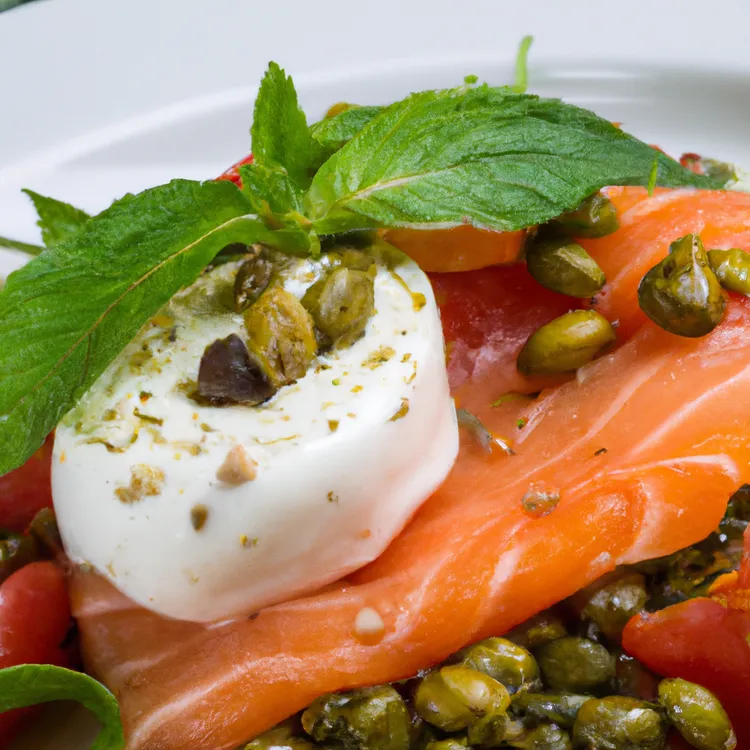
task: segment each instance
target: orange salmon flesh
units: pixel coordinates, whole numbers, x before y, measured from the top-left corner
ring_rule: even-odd
[[[636,292],[641,276],[666,254],[669,243],[689,232],[699,232],[707,247],[750,247],[750,195],[720,192],[660,191],[649,198],[644,190],[618,188],[609,193],[620,210],[621,229],[607,238],[581,241],[605,270],[609,283],[591,305],[618,324],[618,346],[571,377],[538,382],[520,377],[514,359],[528,334],[577,303],[534,286],[522,266],[433,277],[443,314],[451,380],[461,405],[477,413],[492,432],[509,440],[515,455],[485,454],[468,434],[463,434],[459,458],[449,478],[377,561],[317,594],[270,608],[245,619],[208,625],[167,620],[133,604],[95,574],[77,571],[72,579],[72,605],[79,625],[87,667],[113,690],[119,699],[130,750],[230,750],[276,724],[324,693],[397,680],[439,662],[468,643],[502,633],[618,566],[668,554],[701,540],[717,527],[731,494],[750,479],[750,442],[747,437],[750,395],[750,300],[731,294],[724,321],[707,337],[684,339],[660,330],[639,311]],[[356,632],[355,621],[362,608],[374,608],[385,625],[381,636],[366,638]],[[538,491],[560,496],[555,509],[544,517],[527,513],[521,500]],[[490,405],[507,391],[532,392],[544,388],[539,398],[512,398],[495,407]]]

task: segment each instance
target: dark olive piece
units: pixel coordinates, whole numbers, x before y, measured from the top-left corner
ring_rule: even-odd
[[[49,557],[54,558],[63,553],[63,547],[54,511],[50,508],[42,508],[34,517],[28,529],[28,534],[36,540],[40,552]]]
[[[0,582],[5,580],[16,571],[28,564],[38,559],[39,552],[36,540],[33,536],[9,532],[0,532]]]
[[[651,320],[670,333],[686,337],[700,337],[708,334],[720,323],[724,312],[726,297],[716,276],[711,268],[703,244],[697,235],[688,235],[670,244],[669,255],[645,274],[639,285],[638,296],[640,307]]]
[[[655,675],[644,665],[632,656],[623,652],[617,655],[616,670],[616,685],[618,694],[653,702],[657,700],[657,693],[659,678]]]
[[[615,659],[603,645],[584,638],[570,636],[545,643],[536,652],[536,657],[546,685],[553,690],[580,693],[590,692],[607,685],[615,677]]]
[[[234,285],[234,296],[235,310],[240,313],[245,311],[250,305],[254,303],[270,284],[274,275],[275,265],[266,255],[263,251],[259,251],[252,257],[244,261],[238,269]]]
[[[241,403],[251,405],[261,403],[274,395],[275,389],[260,367],[251,357],[245,344],[239,336],[232,334],[226,338],[217,340],[206,347],[200,363],[198,378],[198,393],[201,398],[217,405],[235,403]]]
[[[573,236],[585,238],[595,238],[605,236],[614,232],[620,227],[616,209],[611,200],[601,193],[595,193],[586,199],[574,210],[562,215],[550,223],[551,226]]]
[[[317,742],[359,750],[410,750],[411,720],[404,700],[392,686],[386,686],[359,689],[348,693],[326,695],[313,702],[302,714],[302,724],[305,731]]]

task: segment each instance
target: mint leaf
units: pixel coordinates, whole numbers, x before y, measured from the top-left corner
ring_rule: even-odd
[[[0,669],[0,713],[11,710],[53,701],[72,700],[82,704],[96,715],[102,725],[102,729],[90,750],[119,750],[124,747],[125,743],[117,699],[106,687],[87,675],[57,666],[29,664]]]
[[[320,148],[320,164],[346,144],[377,116],[385,109],[380,106],[353,106],[335,115],[324,119],[310,126],[310,134]]]
[[[262,242],[284,250],[307,255],[318,247],[307,230],[287,217],[278,230],[269,230],[254,214],[247,198],[229,181],[201,183],[177,179],[167,185],[125,197],[92,219],[73,237],[49,249],[10,276],[0,296],[0,446],[0,475],[22,464],[144,324],[182,288],[192,283],[220,250],[230,244]]]
[[[302,191],[288,176],[285,172],[257,164],[244,166],[239,169],[242,185],[242,190],[250,202],[255,213],[263,216],[269,209],[272,213],[283,214],[292,211],[302,212]]]
[[[0,249],[9,249],[19,251],[27,254],[33,256],[40,254],[45,248],[42,246],[11,239],[0,236]]]
[[[32,201],[39,216],[37,224],[41,229],[44,245],[48,247],[55,245],[73,235],[87,222],[90,217],[87,213],[67,203],[48,197],[43,196],[29,189],[24,189],[23,192],[27,194]]]
[[[540,224],[576,207],[583,199],[606,185],[647,185],[655,150],[589,111],[555,100],[514,93],[507,88],[478,87],[417,93],[385,109],[322,166],[314,178],[304,201],[315,231],[324,234],[382,226],[426,228],[449,227],[467,224],[507,232]],[[720,182],[690,172],[663,154],[659,154],[659,183],[668,186],[718,187]]]
[[[254,118],[251,132],[254,163],[263,166],[280,168],[285,171],[294,182],[305,189],[310,183],[310,173],[315,157],[315,147],[309,132],[304,112],[300,109],[293,82],[275,62],[271,62],[261,83],[254,110]]]

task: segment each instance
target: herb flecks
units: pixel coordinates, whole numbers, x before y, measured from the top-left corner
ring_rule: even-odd
[[[397,421],[401,419],[407,415],[409,411],[409,398],[402,398],[400,408],[389,418],[388,422],[393,422]]]
[[[386,363],[396,354],[395,350],[389,346],[382,346],[370,353],[368,357],[361,364],[362,367],[372,370],[374,370]]]
[[[151,497],[160,495],[166,478],[162,469],[145,464],[137,464],[131,468],[130,484],[126,487],[117,487],[114,492],[118,500],[125,504],[133,504],[139,502],[145,497]]]

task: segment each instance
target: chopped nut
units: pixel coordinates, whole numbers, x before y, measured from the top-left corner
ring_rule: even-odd
[[[257,462],[250,458],[244,448],[240,445],[235,445],[228,453],[226,459],[217,471],[216,476],[220,481],[231,485],[238,486],[255,479],[257,475]]]
[[[122,503],[131,504],[140,501],[144,497],[155,496],[160,495],[165,478],[164,472],[161,469],[144,464],[137,464],[131,468],[131,477],[129,487],[119,487],[115,489],[115,495]]]
[[[191,510],[191,522],[193,527],[196,532],[199,531],[204,527],[208,517],[208,508],[204,505],[196,505]]]

